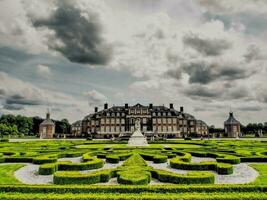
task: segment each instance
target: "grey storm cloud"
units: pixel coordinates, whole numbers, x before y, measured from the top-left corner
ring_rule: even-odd
[[[262,59],[261,52],[259,48],[255,45],[251,45],[247,48],[247,52],[244,56],[247,62],[252,62],[250,61]]]
[[[4,104],[3,109],[10,110],[20,110],[24,109],[24,106],[16,104]]]
[[[259,106],[255,106],[251,105],[253,106],[245,106],[239,107],[236,109],[243,111],[249,111],[254,112],[263,110],[261,109],[263,108]]]
[[[206,56],[215,56],[220,55],[224,52],[223,51],[228,49],[232,46],[230,42],[226,40],[222,39],[208,39],[200,38],[198,35],[194,34],[188,34],[183,37],[183,42],[185,45],[190,47],[194,49],[202,54]]]
[[[58,7],[52,15],[47,19],[42,19],[36,20],[32,19],[33,25],[37,28],[41,27],[45,27],[55,32],[56,40],[60,40],[63,45],[59,45],[52,39],[48,44],[50,48],[59,52],[68,59],[72,62],[88,64],[107,64],[111,58],[112,52],[112,46],[106,43],[106,41],[101,37],[102,29],[97,15],[92,13],[91,13],[87,19],[83,14],[82,11],[75,7],[67,1],[58,1]]]
[[[8,96],[5,103],[8,105],[14,104],[21,105],[42,105],[43,103],[44,102],[40,99],[29,98],[20,94],[16,94],[14,95]]]
[[[207,98],[215,98],[220,97],[221,94],[220,91],[216,90],[212,90],[209,88],[203,86],[197,85],[191,87],[185,91],[185,94],[194,99],[194,98],[198,97]]]
[[[234,66],[224,65],[220,63],[209,63],[202,61],[194,61],[196,62],[184,63],[181,65],[183,72],[187,73],[190,76],[189,81],[190,83],[194,83],[207,84],[211,82],[219,79],[222,80],[232,80],[244,78],[248,76],[248,75],[245,69],[239,68]]]

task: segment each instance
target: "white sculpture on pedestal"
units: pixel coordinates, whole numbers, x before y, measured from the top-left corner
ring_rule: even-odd
[[[146,139],[143,135],[140,130],[141,129],[140,120],[141,119],[136,119],[135,122],[135,127],[134,127],[135,129],[133,133],[128,142],[128,146],[148,146],[147,140]]]

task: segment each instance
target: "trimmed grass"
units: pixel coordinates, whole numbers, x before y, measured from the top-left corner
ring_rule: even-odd
[[[0,184],[20,184],[22,183],[18,181],[14,176],[14,172],[20,168],[26,165],[22,164],[3,164],[5,165],[0,165]]]
[[[267,185],[267,164],[251,164],[250,166],[257,170],[258,171],[260,175],[258,177],[252,184],[261,185]]]

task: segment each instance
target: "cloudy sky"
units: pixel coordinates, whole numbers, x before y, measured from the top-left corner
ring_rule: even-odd
[[[237,117],[242,123],[267,121],[267,59],[267,0],[102,0],[45,0],[41,1],[31,0],[0,0],[0,113],[24,114],[30,116],[38,115],[44,117],[47,107],[51,109],[52,117],[56,119],[68,118],[72,122],[82,118],[93,110],[94,106],[102,106],[106,101],[111,105],[134,104],[138,102],[144,104],[167,105],[171,102],[177,107],[184,106],[185,111],[206,122],[221,127],[231,107]]]

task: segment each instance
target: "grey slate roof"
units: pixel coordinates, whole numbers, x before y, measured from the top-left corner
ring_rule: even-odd
[[[226,124],[240,124],[240,122],[234,118],[232,111],[231,113],[230,111],[228,119],[223,123]]]

